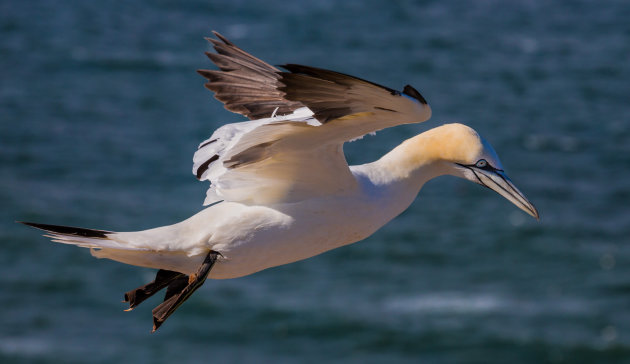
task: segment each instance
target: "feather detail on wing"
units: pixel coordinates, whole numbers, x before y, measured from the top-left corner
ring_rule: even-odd
[[[193,172],[200,180],[209,180],[211,184],[204,205],[224,200],[253,204],[262,204],[295,201],[326,193],[331,194],[354,183],[341,148],[341,143],[328,144],[320,131],[321,123],[312,117],[312,112],[306,108],[301,108],[291,115],[231,124],[227,124],[216,130],[208,140],[202,143],[193,158],[194,163]],[[332,170],[339,175],[333,181],[328,177]]]
[[[281,73],[279,90],[284,92],[284,98],[291,101],[298,101],[308,107],[314,112],[314,116],[323,123],[350,115],[361,114],[372,120],[383,119],[393,126],[405,123],[421,122],[430,119],[431,111],[426,101],[419,92],[408,84],[402,92],[368,81],[356,77],[333,71],[308,66],[293,64],[288,64],[281,66],[289,71]]]
[[[385,128],[408,123],[423,122],[431,116],[431,109],[419,92],[407,84],[402,92],[345,74],[313,67],[291,64],[281,66],[290,72],[283,72],[245,52],[215,32],[219,40],[209,39],[218,54],[206,54],[221,69],[214,71],[202,70],[198,72],[208,79],[207,88],[215,92],[215,97],[224,103],[226,108],[256,120],[224,125],[200,145],[194,156],[193,174],[199,179],[212,182],[204,205],[223,200],[253,204],[268,204],[298,201],[318,196],[331,195],[356,187],[356,182],[348,166],[342,149],[343,143]]]
[[[212,33],[219,39],[206,38],[213,46],[217,53],[205,52],[209,59],[218,66],[220,70],[199,70],[197,71],[209,81],[204,86],[214,92],[216,99],[224,103],[226,109],[243,115],[253,120],[272,116],[274,112],[280,115],[288,114],[303,106],[300,102],[284,100],[283,93],[277,89],[277,84],[280,77],[279,70],[263,61],[243,51],[217,32]]]

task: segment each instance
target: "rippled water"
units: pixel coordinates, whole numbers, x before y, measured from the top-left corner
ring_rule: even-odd
[[[330,362],[622,363],[630,361],[630,187],[630,6],[627,1],[527,2],[476,1],[433,2],[245,2],[142,2],[20,1],[4,0],[0,2],[0,202],[0,304],[0,361],[9,362]],[[53,244],[13,221],[25,220],[117,230],[135,230],[176,222],[200,210],[207,185],[197,182],[190,173],[194,148],[222,123],[240,120],[214,101],[194,70],[210,66],[202,52],[209,49],[202,37],[215,28],[247,50],[274,64],[301,63],[339,70],[397,88],[409,82],[420,90],[434,108],[432,121],[381,132],[346,147],[351,163],[371,161],[412,135],[445,122],[461,121],[477,129],[494,145],[513,180],[539,208],[543,219],[537,223],[495,194],[465,181],[444,177],[427,184],[411,208],[368,240],[304,261],[235,280],[209,281],[155,334],[150,334],[152,300],[131,313],[122,312],[121,293],[152,279],[153,271],[93,259],[86,250]]]

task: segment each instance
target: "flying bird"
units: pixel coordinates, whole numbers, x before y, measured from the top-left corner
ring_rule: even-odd
[[[142,231],[119,232],[25,222],[29,226],[43,230],[52,241],[89,248],[93,256],[137,266],[159,269],[154,281],[125,293],[124,298],[131,310],[149,297],[166,288],[164,301],[152,310],[154,332],[207,278],[222,279],[242,277],[269,268],[302,260],[336,248],[363,240],[408,208],[426,182],[441,175],[453,175],[490,188],[538,220],[538,211],[508,178],[493,147],[473,129],[461,124],[442,125],[410,138],[374,162],[349,167],[343,152],[344,143],[385,128],[429,120],[431,109],[421,93],[408,84],[400,91],[342,73],[298,64],[285,64],[277,68],[247,53],[218,33],[213,32],[216,38],[207,38],[217,53],[205,53],[218,69],[197,71],[208,80],[205,85],[228,110],[246,116],[248,121],[223,125],[199,146],[193,158],[193,173],[198,180],[210,182],[202,211],[179,223]]]

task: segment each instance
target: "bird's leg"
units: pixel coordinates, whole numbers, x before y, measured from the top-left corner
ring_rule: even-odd
[[[159,270],[156,275],[154,281],[132,290],[125,293],[123,302],[128,302],[130,306],[127,310],[128,311],[132,310],[145,300],[164,288],[176,284],[182,280],[187,281],[187,276],[182,273],[166,270]]]
[[[189,275],[187,282],[179,278],[168,285],[166,295],[163,303],[156,307],[152,310],[153,318],[153,328],[152,332],[155,332],[172,313],[186,300],[191,296],[193,292],[203,285],[207,277],[219,254],[213,251],[210,251],[196,273]]]

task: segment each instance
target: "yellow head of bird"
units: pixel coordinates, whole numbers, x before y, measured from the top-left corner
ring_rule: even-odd
[[[466,179],[491,189],[500,194],[521,209],[537,219],[539,215],[537,209],[511,181],[507,176],[499,159],[493,147],[473,129],[465,125],[456,123],[441,126],[430,130],[406,141],[401,145],[408,159],[406,163],[410,164],[416,168],[428,165],[432,165],[441,170],[440,174],[449,174]]]

